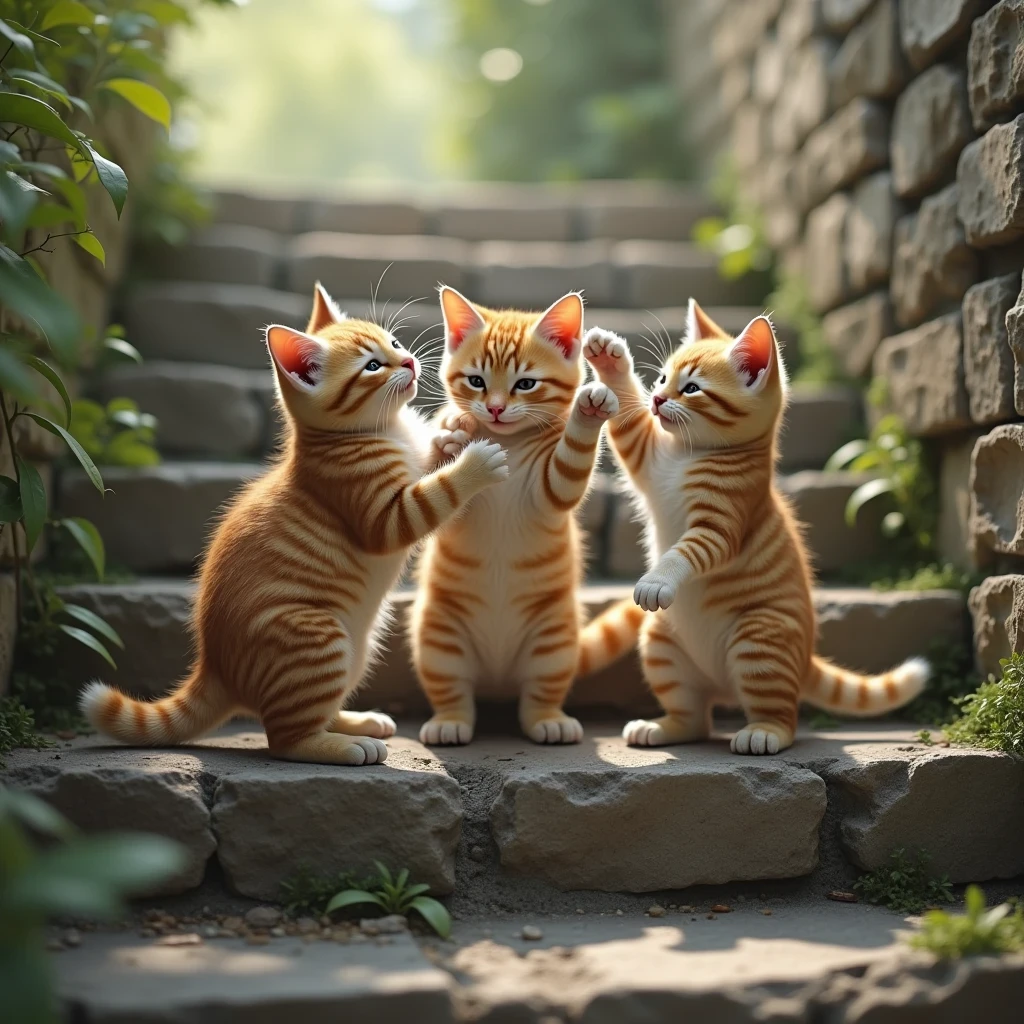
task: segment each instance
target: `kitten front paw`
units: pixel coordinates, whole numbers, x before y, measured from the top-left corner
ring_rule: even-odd
[[[471,723],[434,716],[420,728],[419,741],[425,745],[466,745],[472,740],[474,728]]]
[[[540,744],[575,744],[581,742],[584,734],[582,726],[576,718],[560,712],[554,716],[522,722],[523,729],[527,736],[533,741]]]
[[[583,386],[577,395],[575,408],[578,414],[589,421],[602,422],[619,413],[619,402],[613,391],[606,384],[588,384]]]
[[[438,424],[440,432],[449,432],[464,431],[471,436],[477,424],[477,422],[471,414],[466,412],[454,411],[443,416]]]
[[[602,379],[613,379],[631,374],[633,369],[632,357],[626,341],[612,332],[596,327],[590,329],[584,338],[583,353],[586,359]]]
[[[465,474],[473,485],[482,487],[501,482],[509,478],[509,468],[507,464],[507,452],[497,443],[478,440],[469,443],[463,450],[455,466],[461,474]]]
[[[461,429],[450,430],[442,429],[431,439],[431,448],[435,462],[440,462],[458,456],[471,440],[470,434]]]
[[[670,607],[676,596],[678,583],[662,575],[655,570],[644,574],[635,586],[633,598],[636,604],[643,609],[652,612]]]

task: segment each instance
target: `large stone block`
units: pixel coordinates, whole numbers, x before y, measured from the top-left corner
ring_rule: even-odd
[[[970,483],[971,491],[971,539],[976,554],[982,562],[990,561],[992,554],[1024,555],[1024,425],[1004,425],[996,427],[976,443],[972,459]]]
[[[688,239],[695,224],[701,219],[716,212],[714,204],[702,190],[666,187],[657,183],[629,183],[634,187],[623,189],[592,181],[588,184],[574,213],[576,229],[581,237],[619,240],[642,239],[673,241]]]
[[[716,259],[705,250],[692,244],[637,240],[618,242],[612,249],[613,284],[616,305],[629,308],[646,309],[684,305],[689,295],[707,295],[709,305],[733,305],[756,301],[765,283],[763,275],[756,273],[743,282],[727,281],[719,274]]]
[[[964,364],[965,382],[968,393],[971,419],[979,425],[988,425],[1014,418],[1014,358],[1008,342],[1006,323],[1007,314],[1016,301],[1020,286],[1017,274],[981,282],[969,289],[963,300]]]
[[[762,191],[760,199],[761,213],[766,240],[773,249],[786,248],[799,240],[802,226],[801,202],[797,195],[799,184],[798,160],[789,156],[776,156],[767,162],[763,169]]]
[[[870,373],[875,352],[882,340],[893,333],[894,321],[891,301],[887,292],[876,292],[871,295],[830,312],[822,319],[822,327],[826,341],[847,374],[855,378],[867,377]]]
[[[970,476],[971,460],[975,444],[981,431],[971,431],[962,435],[955,435],[940,441],[938,447],[939,473],[939,512],[936,533],[936,548],[940,559],[968,572],[975,568],[970,539],[970,511],[971,507]]]
[[[804,147],[802,161],[802,183],[807,207],[814,206],[835,191],[853,183],[872,171],[882,168],[888,163],[889,141],[889,115],[884,105],[859,97],[840,110],[810,135]]]
[[[845,260],[849,286],[853,293],[862,293],[887,281],[891,270],[894,228],[902,209],[893,192],[892,175],[887,171],[874,174],[858,183],[852,195],[852,202],[846,226],[845,241]]]
[[[973,622],[975,655],[979,670],[985,675],[1000,675],[1000,660],[1010,657],[1010,653],[1024,653],[1024,575],[1001,575],[988,577],[970,592],[969,605]]]
[[[570,290],[582,289],[588,302],[599,305],[613,305],[613,273],[609,260],[610,246],[601,240],[581,243],[542,243],[485,242],[477,247],[473,265],[476,290],[472,296],[485,304],[541,310]]]
[[[180,281],[215,282],[271,287],[275,286],[284,250],[282,235],[259,228],[233,225],[216,225],[180,245],[155,244],[147,247],[140,256],[147,273],[156,277]]]
[[[1007,338],[1014,360],[1014,383],[1015,407],[1018,414],[1024,417],[1024,286],[1018,296],[1014,307],[1008,311],[1006,318]]]
[[[1007,244],[1024,237],[1024,113],[1010,123],[996,126],[966,147],[959,159],[957,174],[959,189],[958,213],[965,229],[967,241],[975,247],[988,247]]]
[[[826,29],[833,34],[840,34],[845,33],[855,26],[862,17],[871,7],[874,0],[821,0],[822,20]]]
[[[754,101],[748,101],[739,106],[732,118],[732,133],[731,152],[735,165],[742,174],[751,175],[766,158],[770,150],[769,125],[760,107]]]
[[[967,395],[964,380],[961,314],[957,312],[941,317],[883,341],[875,355],[873,372],[887,383],[887,407],[901,417],[912,434],[922,436],[942,434],[968,426],[970,422]]]
[[[395,198],[352,196],[348,198],[327,198],[311,200],[304,214],[304,223],[295,231],[330,232],[366,235],[419,235],[427,233],[427,216],[416,202]],[[456,232],[450,232],[455,237],[462,237]]]
[[[620,767],[600,762],[566,769],[529,767],[504,781],[490,815],[504,869],[538,875],[561,888],[642,892],[751,879],[798,877],[811,872],[817,864],[818,830],[827,804],[823,780],[807,770],[779,762],[743,764],[703,751],[698,754],[681,748],[672,757],[640,751],[626,753],[634,767],[626,774]],[[774,836],[771,843],[749,843],[749,836],[761,830]]]
[[[960,152],[974,136],[972,128],[967,93],[967,79],[963,71],[946,64],[939,64],[929,69],[913,80],[896,101],[893,117],[891,157],[894,188],[900,197],[918,197],[924,195],[953,175]]]
[[[917,213],[901,219],[896,227],[891,285],[892,298],[897,322],[902,326],[912,326],[961,300],[968,287],[977,280],[979,273],[979,258],[968,244],[957,215],[958,186],[954,184],[923,201]]]
[[[836,44],[829,40],[813,38],[787,59],[786,77],[771,113],[771,140],[773,150],[783,154],[794,154],[810,133],[825,121],[830,109],[829,69],[836,50]]]
[[[967,35],[975,18],[991,4],[992,0],[901,0],[900,7],[901,36],[904,49],[912,66],[919,70],[925,68],[959,39]]]
[[[286,234],[299,230],[300,223],[304,215],[305,201],[289,196],[247,191],[220,191],[213,194],[213,214],[217,223],[255,227]]]
[[[800,46],[815,37],[823,34],[824,27],[823,4],[822,0],[786,0],[778,18],[776,29],[777,37],[788,53],[792,53]]]
[[[849,275],[845,258],[847,251],[847,231],[853,206],[850,196],[844,193],[837,193],[808,215],[805,237],[805,272],[809,297],[814,308],[820,312],[825,312],[843,303],[850,295]]]
[[[898,5],[896,0],[875,0],[874,5],[862,21],[851,29],[843,41],[831,65],[831,82],[834,107],[839,108],[857,97],[887,99],[897,94],[907,78],[908,68],[901,48],[898,18]]]
[[[374,859],[410,870],[412,877],[440,893],[452,892],[455,880],[455,855],[461,829],[462,811],[459,784],[435,763],[427,766],[412,758],[340,773],[337,767],[266,762],[220,777],[213,795],[212,821],[218,844],[218,860],[232,889],[258,899],[278,899],[281,883],[302,864],[321,876],[348,870],[365,873],[372,870]]]
[[[981,131],[1019,111],[1024,104],[1024,0],[1002,0],[972,24],[968,54],[968,68],[971,110],[976,128]]]

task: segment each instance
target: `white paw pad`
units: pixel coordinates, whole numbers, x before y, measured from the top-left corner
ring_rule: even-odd
[[[473,739],[473,726],[469,723],[433,718],[421,727],[419,735],[420,742],[426,745],[466,745]]]
[[[577,401],[577,407],[583,416],[605,420],[617,414],[619,410],[618,400],[613,391],[603,384],[586,385],[579,393]]]
[[[633,598],[636,604],[643,609],[652,612],[669,607],[673,602],[676,595],[676,584],[651,572],[642,577],[635,586]]]
[[[646,720],[639,719],[628,722],[623,729],[622,735],[627,744],[633,746],[656,746],[665,743],[666,739],[663,729],[658,723]]]
[[[731,742],[731,749],[733,753],[744,755],[753,755],[758,756],[776,754],[780,749],[780,741],[778,736],[773,732],[760,728],[753,728],[747,727],[736,733]]]
[[[350,763],[357,765],[366,765],[379,764],[386,761],[388,754],[388,749],[385,743],[375,737],[351,737],[352,744],[350,748],[352,759]]]
[[[530,739],[537,743],[548,744],[573,744],[581,742],[583,738],[583,729],[578,720],[569,716],[562,716],[558,718],[544,719],[535,723],[526,730]]]

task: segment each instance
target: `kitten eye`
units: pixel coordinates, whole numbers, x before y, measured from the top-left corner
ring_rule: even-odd
[[[468,382],[473,388],[483,389],[485,386],[485,381],[481,376],[477,375],[468,377]]]
[[[379,370],[383,364],[376,360],[372,360],[363,368],[367,371],[373,372]]]
[[[531,390],[537,386],[538,381],[530,378],[524,378],[519,380],[518,380],[514,386],[513,390],[527,391]]]
[[[392,342],[393,348],[398,349],[401,347],[399,342],[396,338]]]
[[[695,383],[691,381],[687,383],[682,390],[682,394],[694,394],[700,392],[701,388]]]

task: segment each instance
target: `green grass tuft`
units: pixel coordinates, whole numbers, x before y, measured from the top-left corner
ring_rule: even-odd
[[[913,857],[901,849],[892,853],[887,864],[865,874],[855,882],[853,888],[867,902],[883,906],[902,914],[913,914],[940,903],[952,902],[952,888],[948,878],[935,878],[928,869],[929,857],[921,850]]]
[[[1008,659],[1001,660],[1002,677],[998,680],[991,678],[958,702],[960,711],[959,716],[946,727],[946,735],[951,743],[999,751],[1024,758],[1024,654],[1015,653]]]
[[[0,756],[20,747],[27,747],[33,749],[42,749],[49,745],[49,741],[38,733],[33,712],[13,697],[0,698]],[[0,767],[4,764],[0,759]]]
[[[912,936],[909,941],[912,947],[930,952],[943,959],[957,959],[967,956],[1024,952],[1024,909],[1006,903],[987,910],[983,892],[976,886],[968,886],[966,893],[966,914],[954,915],[939,909],[931,911],[923,918],[920,932]]]

